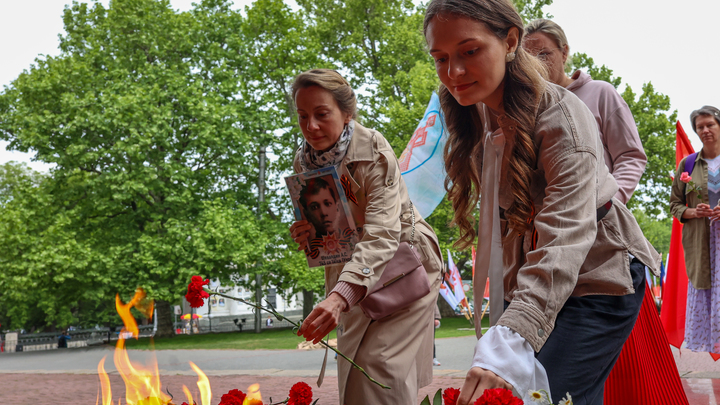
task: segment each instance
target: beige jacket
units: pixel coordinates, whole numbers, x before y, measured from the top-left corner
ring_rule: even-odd
[[[682,232],[682,242],[685,253],[685,260],[687,275],[695,289],[711,289],[710,253],[709,249],[710,241],[710,226],[709,218],[701,218],[685,219],[681,217],[688,208],[694,208],[701,203],[709,203],[707,187],[708,181],[708,166],[700,151],[696,157],[695,164],[691,175],[693,183],[700,187],[700,195],[680,180],[681,174],[683,173],[687,157],[680,161],[672,186],[670,205],[672,215],[684,224]]]
[[[658,274],[660,256],[644,237],[634,217],[622,203],[614,199],[612,208],[599,223],[596,218],[596,211],[617,193],[618,187],[604,162],[603,147],[593,115],[577,97],[562,87],[549,84],[539,104],[534,132],[537,161],[532,173],[530,189],[536,214],[531,228],[521,237],[514,237],[503,245],[505,299],[511,303],[498,322],[522,335],[536,351],[540,350],[554,328],[556,318],[568,297],[596,294],[611,295],[626,295],[634,292],[629,267],[628,254],[632,254],[651,269],[654,274]],[[500,181],[500,208],[508,208],[513,198],[506,181]],[[505,120],[503,128],[507,140],[505,156],[511,148],[515,125],[509,120]],[[501,172],[506,174],[508,161],[504,158]],[[534,236],[537,241],[532,249]]]
[[[432,364],[433,310],[438,294],[443,263],[436,234],[415,209],[416,227],[414,241],[428,275],[431,293],[395,314],[378,321],[371,322],[357,305],[342,314],[337,330],[339,350],[362,366],[376,380],[391,386],[392,390],[382,390],[371,384],[360,374],[352,372],[349,362],[338,360],[338,384],[341,404],[416,404],[417,389],[432,382]],[[348,203],[361,237],[354,250],[351,261],[342,265],[325,266],[325,287],[328,294],[340,280],[367,287],[366,292],[371,290],[380,277],[390,259],[394,256],[400,241],[409,241],[411,234],[411,220],[410,202],[395,154],[386,139],[378,132],[355,123],[354,133],[345,157],[340,165],[338,174],[349,176],[352,192],[359,203]],[[294,163],[295,172],[301,172],[298,150]]]

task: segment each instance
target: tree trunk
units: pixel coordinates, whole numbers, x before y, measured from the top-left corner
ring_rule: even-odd
[[[303,289],[302,293],[303,295],[303,319],[308,317],[310,313],[311,313],[314,306],[314,292]]]
[[[172,314],[170,303],[166,301],[161,301],[159,300],[155,302],[157,313],[157,330],[154,338],[161,338],[174,337],[175,333],[173,327],[173,318],[172,320],[173,312]]]

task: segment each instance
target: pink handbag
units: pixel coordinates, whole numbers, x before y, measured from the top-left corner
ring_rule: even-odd
[[[415,217],[413,205],[411,201],[410,206],[412,214],[412,229],[410,242],[401,242],[395,254],[386,266],[379,280],[368,294],[359,304],[365,315],[374,320],[379,320],[396,312],[428,294],[430,289],[426,271],[418,256],[417,250],[413,245],[415,229]]]

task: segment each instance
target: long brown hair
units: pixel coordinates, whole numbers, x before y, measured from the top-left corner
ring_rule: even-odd
[[[505,212],[505,216],[514,232],[521,233],[528,229],[533,213],[533,203],[529,192],[531,173],[536,161],[536,153],[533,137],[538,102],[545,88],[546,70],[540,62],[522,49],[523,20],[508,0],[432,0],[427,8],[424,21],[424,30],[426,34],[430,22],[435,17],[445,15],[468,18],[483,23],[502,41],[506,38],[510,29],[515,26],[519,32],[518,45],[515,59],[507,64],[504,83],[503,104],[506,116],[518,123],[509,163],[508,179],[514,201]],[[455,244],[456,248],[465,249],[474,243],[476,231],[471,219],[479,198],[482,149],[482,120],[475,105],[465,106],[460,105],[445,86],[440,85],[439,96],[448,128],[449,136],[444,155],[447,177],[445,185],[455,213],[452,222],[460,228],[460,238]]]

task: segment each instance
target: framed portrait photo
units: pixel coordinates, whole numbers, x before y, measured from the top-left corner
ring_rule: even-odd
[[[308,246],[305,251],[309,266],[314,267],[345,263],[350,261],[355,245],[358,240],[355,224],[349,208],[346,196],[341,184],[336,168],[333,166],[286,177],[285,180],[290,193],[296,220],[306,220],[310,223],[311,228]]]

